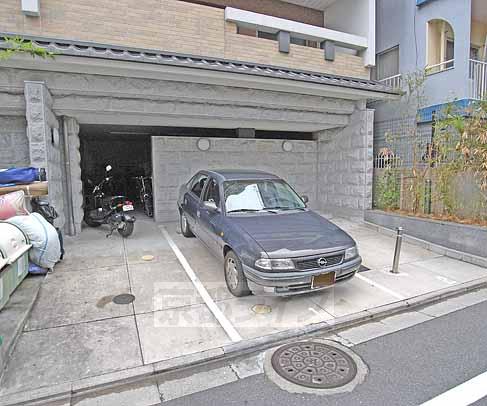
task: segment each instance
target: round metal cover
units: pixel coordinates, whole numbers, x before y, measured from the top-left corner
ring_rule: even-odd
[[[135,300],[135,296],[131,294],[121,294],[116,296],[115,296],[112,301],[116,304],[122,305],[131,303]]]
[[[251,310],[255,313],[258,314],[267,314],[272,312],[272,310],[271,306],[264,304],[257,304],[253,306],[252,306]]]
[[[323,389],[328,389],[337,388],[351,382],[357,374],[357,366],[355,362],[348,354],[341,350],[326,344],[318,342],[309,341],[289,344],[282,347],[275,351],[271,359],[271,364],[274,369],[280,376],[293,383],[310,388]]]

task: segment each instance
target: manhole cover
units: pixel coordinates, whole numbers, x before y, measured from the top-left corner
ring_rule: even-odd
[[[131,303],[135,300],[135,296],[131,294],[121,294],[116,296],[115,296],[112,301],[116,304],[122,305]]]
[[[323,343],[310,341],[308,342],[299,342],[286,345],[276,350],[271,359],[272,366],[279,375],[289,381],[302,386],[319,389],[328,389],[337,388],[345,385],[351,382],[357,374],[357,366],[354,360],[345,352],[332,346]]]
[[[253,306],[252,307],[251,309],[254,313],[259,314],[267,314],[272,312],[272,310],[271,306],[263,304],[257,304]]]

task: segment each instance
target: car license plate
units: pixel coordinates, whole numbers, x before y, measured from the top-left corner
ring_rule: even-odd
[[[133,205],[123,205],[122,210],[125,211],[130,211],[134,210],[134,209]]]
[[[322,274],[314,276],[312,280],[312,288],[319,288],[333,285],[335,282],[335,272],[330,272],[328,273]]]

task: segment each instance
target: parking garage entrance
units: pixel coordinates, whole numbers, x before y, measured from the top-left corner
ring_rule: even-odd
[[[263,131],[247,129],[131,126],[99,125],[81,125],[80,132],[81,172],[84,199],[88,199],[94,186],[104,178],[106,165],[112,166],[113,184],[113,192],[126,196],[135,203],[137,210],[141,212],[137,217],[143,216],[144,202],[140,195],[141,186],[140,177],[145,178],[153,193],[153,209],[154,219],[158,222],[172,222],[178,220],[177,203],[179,187],[190,179],[200,169],[222,169],[227,168],[264,170],[280,176],[289,182],[298,193],[307,195],[310,199],[310,207],[315,207],[317,200],[317,143],[312,133],[301,132]]]
[[[113,179],[105,187],[105,193],[112,195],[121,195],[132,201],[138,214],[149,217],[153,217],[152,188],[152,166],[150,133],[129,128],[122,129],[104,126],[87,125],[80,128],[81,173],[84,199],[86,205],[94,188],[107,176],[106,168],[108,165],[112,168],[109,174]]]

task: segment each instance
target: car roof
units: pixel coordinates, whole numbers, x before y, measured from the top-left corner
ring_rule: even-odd
[[[256,170],[230,169],[222,169],[218,170],[210,170],[204,171],[217,178],[221,181],[238,180],[243,180],[266,179],[280,179],[279,177],[273,174],[264,171]]]

